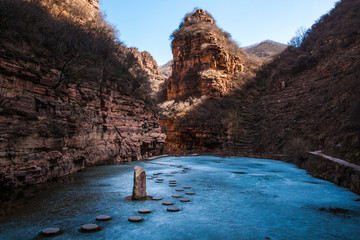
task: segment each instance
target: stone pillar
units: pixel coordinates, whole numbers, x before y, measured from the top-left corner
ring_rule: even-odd
[[[147,198],[146,187],[146,175],[145,171],[142,167],[136,166],[134,169],[134,183],[132,196],[132,200],[143,200]]]

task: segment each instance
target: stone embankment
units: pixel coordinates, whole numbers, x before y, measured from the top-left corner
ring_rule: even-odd
[[[309,157],[299,166],[308,171],[312,176],[333,182],[336,184],[349,189],[355,193],[360,194],[360,166],[358,165],[352,164],[340,159],[331,157],[324,154],[319,151],[309,152]]]

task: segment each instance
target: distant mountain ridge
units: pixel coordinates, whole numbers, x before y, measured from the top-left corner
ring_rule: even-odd
[[[169,77],[171,74],[171,70],[173,62],[173,60],[168,61],[166,64],[165,64],[159,67],[161,73],[167,77]]]
[[[270,40],[266,40],[259,43],[244,47],[244,50],[251,56],[255,56],[261,59],[267,60],[272,58],[283,51],[288,47],[288,45],[274,41]]]

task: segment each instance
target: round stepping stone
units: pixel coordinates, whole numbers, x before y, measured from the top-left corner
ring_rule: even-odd
[[[164,176],[170,177],[174,175],[168,174],[170,175],[166,175]]]
[[[169,180],[169,182],[176,182],[176,180]]]
[[[173,202],[167,201],[163,201],[162,204],[165,205],[173,205]]]
[[[60,233],[60,228],[47,228],[41,231],[42,234],[47,236],[56,235]]]
[[[153,212],[149,209],[143,208],[145,209],[139,209],[138,212],[141,213],[145,214],[150,213],[151,213]]]
[[[180,201],[183,202],[190,202],[190,199],[186,198],[181,198]]]
[[[158,197],[153,197],[152,200],[162,200],[164,198]]]
[[[144,220],[141,216],[132,216],[128,218],[128,221],[133,222],[140,222]]]
[[[174,194],[173,196],[172,194],[172,197],[177,198],[181,198],[181,195]]]
[[[173,172],[170,173],[172,174],[177,174],[179,172],[175,171]]]
[[[176,187],[178,185],[174,184],[169,184],[170,187]]]
[[[81,230],[88,232],[100,230],[100,227],[96,224],[86,224],[81,226]]]
[[[181,168],[182,168],[182,165],[179,165],[176,167]]]
[[[155,181],[155,183],[163,183],[163,181]]]
[[[184,189],[174,189],[177,191],[184,191]]]
[[[149,177],[146,179],[155,179],[153,177]]]
[[[159,178],[155,180],[161,181],[165,180],[163,178]]]
[[[169,207],[168,206],[167,211],[174,212],[180,211],[180,209],[176,207]]]
[[[190,189],[191,187],[189,186],[185,186],[182,188],[186,189]]]
[[[105,215],[100,215],[96,217],[96,220],[99,221],[106,221],[111,220],[111,216]]]
[[[184,194],[190,195],[194,195],[196,193],[192,192],[187,192]]]

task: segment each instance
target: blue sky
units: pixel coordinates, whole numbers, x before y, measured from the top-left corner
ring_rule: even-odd
[[[120,40],[125,43],[128,47],[136,47],[141,51],[149,51],[160,66],[173,58],[172,57],[169,36],[178,26],[185,14],[191,11],[196,7],[202,8],[211,13],[216,20],[218,26],[231,34],[234,40],[242,47],[254,44],[262,41],[268,39],[283,43],[287,43],[295,34],[296,30],[300,27],[309,28],[318,18],[332,9],[337,0],[100,0],[100,5],[101,11],[105,13],[107,21],[115,27],[119,32]]]

